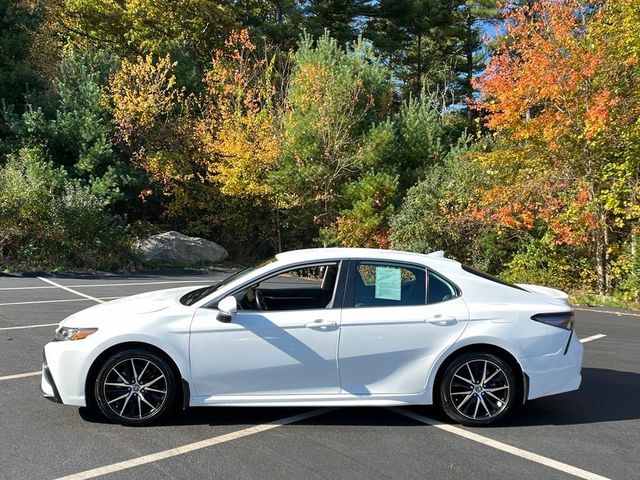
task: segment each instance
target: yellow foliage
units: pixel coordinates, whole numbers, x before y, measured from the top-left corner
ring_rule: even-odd
[[[123,60],[119,70],[114,74],[107,89],[112,105],[114,120],[121,138],[128,144],[133,143],[135,134],[149,129],[170,115],[183,102],[183,91],[175,87],[175,76],[171,73],[177,62],[171,61],[168,55],[155,61],[152,55],[140,56],[133,62],[127,59]]]
[[[273,79],[273,59],[269,61],[255,57],[255,47],[251,42],[246,31],[233,33],[226,43],[226,51],[217,52],[212,67],[205,77],[207,89],[204,101],[203,115],[196,128],[198,138],[206,157],[206,168],[210,179],[219,183],[222,192],[228,195],[249,198],[270,198],[273,193],[268,181],[268,175],[277,166],[281,153],[281,142],[280,121],[282,108],[277,106],[274,100],[275,91]]]

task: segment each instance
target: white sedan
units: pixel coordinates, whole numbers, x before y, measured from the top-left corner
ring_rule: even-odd
[[[470,426],[486,425],[505,416],[514,406],[535,398],[575,390],[580,386],[583,349],[574,332],[574,316],[565,293],[541,286],[511,285],[443,257],[441,252],[427,255],[387,250],[338,248],[285,252],[212,286],[179,288],[136,295],[87,308],[65,319],[57,329],[54,340],[45,346],[41,389],[46,397],[66,405],[97,406],[109,420],[130,426],[153,423],[177,407],[200,406],[375,406],[439,404],[452,420]]]

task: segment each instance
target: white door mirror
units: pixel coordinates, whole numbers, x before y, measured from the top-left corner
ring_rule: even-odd
[[[232,317],[237,313],[237,299],[233,296],[229,296],[224,298],[218,302],[218,308],[219,312],[217,316],[217,319],[222,322],[227,323],[231,322]]]

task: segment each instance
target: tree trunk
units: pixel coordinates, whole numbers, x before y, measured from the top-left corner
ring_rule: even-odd
[[[634,227],[631,231],[631,263],[633,271],[632,275],[640,275],[640,272],[635,271],[640,268],[640,260],[638,257],[638,238],[640,235],[640,228]],[[636,302],[640,301],[640,290],[633,292],[634,299]]]
[[[282,232],[280,216],[280,210],[276,205],[275,214],[276,227],[277,235],[277,252],[280,253],[283,251]]]
[[[596,267],[598,294],[604,295],[610,292],[610,281],[608,273],[609,267],[609,255],[608,250],[609,244],[608,227],[606,221],[606,215],[601,213],[599,216],[599,225],[595,234],[596,250]]]
[[[611,264],[610,260],[609,247],[610,242],[608,229],[605,220],[604,227],[603,235],[604,245],[604,255],[605,277],[604,281],[605,285],[605,291],[607,294],[612,292],[612,285],[611,283],[612,277],[610,269]]]
[[[605,271],[604,254],[603,256],[604,248],[604,243],[603,239],[599,233],[596,236],[596,263],[597,283],[598,293],[603,296],[605,292]]]
[[[417,76],[418,92],[420,92],[422,88],[422,35],[423,34],[419,33],[417,39],[417,57],[418,55],[417,64]]]
[[[467,32],[467,42],[465,47],[466,51],[466,83],[467,95],[471,98],[473,94],[473,85],[472,87],[474,66],[473,61],[473,19],[470,14],[467,17],[466,26]],[[473,111],[469,107],[468,113],[470,119]]]

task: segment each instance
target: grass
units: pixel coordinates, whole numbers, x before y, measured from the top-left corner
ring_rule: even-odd
[[[575,292],[570,295],[571,304],[583,306],[593,306],[617,308],[632,310],[640,310],[640,303],[625,299],[618,296],[610,295],[603,295],[587,292]]]

